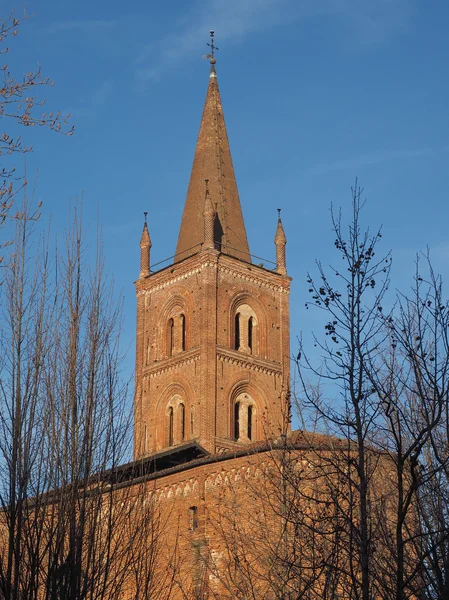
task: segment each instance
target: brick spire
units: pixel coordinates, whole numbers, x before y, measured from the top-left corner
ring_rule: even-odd
[[[281,219],[280,215],[281,209],[278,209],[278,220],[276,232],[275,236],[274,241],[276,248],[276,269],[278,273],[285,274],[287,273],[286,266],[286,252],[285,247],[287,242]]]
[[[147,221],[147,212],[144,212],[144,218],[145,216],[143,230],[140,242],[140,278],[144,278],[150,275],[150,252],[152,244],[148,228]]]
[[[246,233],[232,161],[216,74],[215,61],[213,54],[209,56],[211,64],[209,83],[193,163],[189,185],[177,244],[175,262],[199,252],[204,241],[204,182],[206,178],[209,182],[209,192],[212,204],[216,209],[214,229],[214,239],[215,247],[225,254],[250,262],[249,248]]]
[[[205,202],[203,214],[204,220],[204,238],[203,249],[214,249],[214,222],[215,212],[213,208],[209,193],[208,186],[208,180],[206,180],[206,187]]]

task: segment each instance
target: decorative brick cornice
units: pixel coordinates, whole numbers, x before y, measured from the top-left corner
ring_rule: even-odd
[[[161,290],[187,279],[200,273],[206,268],[213,268],[222,273],[231,275],[235,278],[255,284],[261,287],[289,295],[290,291],[288,286],[269,281],[267,276],[264,271],[259,276],[256,270],[258,268],[251,264],[251,274],[247,266],[245,271],[241,268],[234,268],[228,265],[223,265],[211,260],[206,261],[189,270],[179,273],[169,277],[165,269],[163,275],[164,279],[157,283],[146,288],[138,289],[137,296],[150,294],[157,291]],[[279,276],[273,273],[276,278]],[[270,271],[268,276],[272,275]]]
[[[289,288],[285,286],[280,285],[273,282],[267,281],[267,278],[263,276],[258,277],[253,270],[250,275],[248,272],[243,272],[239,269],[235,269],[228,266],[218,265],[218,270],[223,273],[232,275],[233,277],[241,279],[247,282],[253,283],[259,285],[260,287],[270,289],[282,293],[290,294]]]
[[[152,378],[165,372],[172,371],[184,365],[190,364],[199,359],[200,353],[198,347],[196,349],[184,352],[169,358],[157,362],[150,366],[145,367],[143,370],[144,374]]]
[[[201,266],[179,274],[174,276],[148,288],[138,290],[137,296],[143,295],[147,295],[152,293],[166,288],[177,283],[197,274],[201,272],[202,269]],[[166,278],[168,274],[164,273],[164,278]]]
[[[282,376],[282,369],[280,363],[273,364],[273,361],[269,361],[240,353],[240,352],[233,350],[228,350],[223,348],[219,348],[217,354],[218,360],[254,371],[275,376]]]

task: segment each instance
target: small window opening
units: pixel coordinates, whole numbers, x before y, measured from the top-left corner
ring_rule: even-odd
[[[217,208],[216,210],[214,220],[214,245],[215,249],[221,251],[223,240],[224,234],[222,226],[219,218]]]
[[[168,355],[171,356],[173,355],[174,345],[174,320],[172,317],[169,321],[168,326]]]
[[[248,347],[250,351],[251,353],[253,349],[253,317],[250,317],[248,321]]]
[[[181,343],[182,351],[185,351],[186,347],[186,332],[185,315],[181,313],[180,317],[181,327]]]
[[[240,406],[240,402],[236,402],[234,409],[234,436],[235,440],[238,440],[240,436],[240,427],[239,418]]]
[[[173,446],[174,432],[174,422],[173,407],[169,407],[169,438],[168,443],[169,441],[169,446]]]
[[[193,437],[194,434],[194,421],[193,406],[190,411],[190,432]]]
[[[235,350],[239,350],[240,348],[240,313],[235,314]]]
[[[189,518],[190,524],[189,526],[192,531],[196,530],[198,527],[198,507],[194,506],[193,506],[189,508]]]
[[[247,431],[247,435],[249,440],[252,440],[252,425],[253,409],[252,405],[249,405],[248,408],[248,415],[247,424],[248,426]]]
[[[184,404],[180,404],[179,408],[180,414],[180,431],[181,441],[184,441],[185,435],[185,408]]]

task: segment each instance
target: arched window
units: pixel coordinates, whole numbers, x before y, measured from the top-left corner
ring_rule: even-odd
[[[174,414],[173,407],[170,406],[168,412],[168,446],[172,446],[174,442]]]
[[[252,353],[253,347],[253,318],[251,315],[248,320],[248,347],[251,353]]]
[[[235,314],[235,337],[234,344],[235,350],[239,350],[240,348],[240,313]]]
[[[171,318],[168,323],[168,335],[167,333],[168,341],[167,345],[168,355],[170,358],[173,354],[174,348],[174,320],[175,319]]]
[[[181,337],[181,347],[182,351],[185,351],[186,347],[186,326],[185,315],[181,313],[180,317]]]
[[[247,410],[247,436],[249,440],[252,440],[252,425],[253,407],[252,405],[248,405]]]
[[[247,304],[241,304],[236,307],[236,311],[233,316],[233,322],[231,322],[231,330],[233,336],[230,341],[233,349],[245,353],[259,355],[260,347],[258,319],[255,312],[252,307]]]
[[[181,403],[179,406],[180,429],[180,440],[184,442],[185,436],[185,408],[184,404]]]
[[[240,402],[236,402],[235,404],[234,411],[234,440],[238,440],[240,436]]]
[[[254,399],[247,391],[243,391],[234,399],[233,412],[233,421],[231,424],[231,430],[233,433],[233,439],[241,443],[248,443],[258,440],[257,415],[257,406]]]
[[[186,350],[186,319],[184,313],[180,313],[175,315],[168,320],[167,331],[167,356],[170,357],[178,353]]]

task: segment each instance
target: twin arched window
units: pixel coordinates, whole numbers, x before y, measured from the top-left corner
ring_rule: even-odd
[[[238,308],[234,318],[234,349],[240,351],[252,354],[259,354],[258,325],[257,318],[251,307],[246,304],[242,304]]]
[[[186,416],[185,404],[181,401],[179,397],[173,397],[167,409],[166,416],[167,414],[167,427],[166,446],[172,446],[181,443],[186,439],[186,426],[185,422]]]
[[[255,429],[255,405],[254,401],[248,393],[241,393],[237,398],[234,405],[233,425],[234,427],[234,440],[242,442],[250,442],[253,440]]]
[[[167,327],[167,355],[170,357],[180,352],[185,351],[186,347],[186,322],[185,315],[181,313],[170,318]]]

